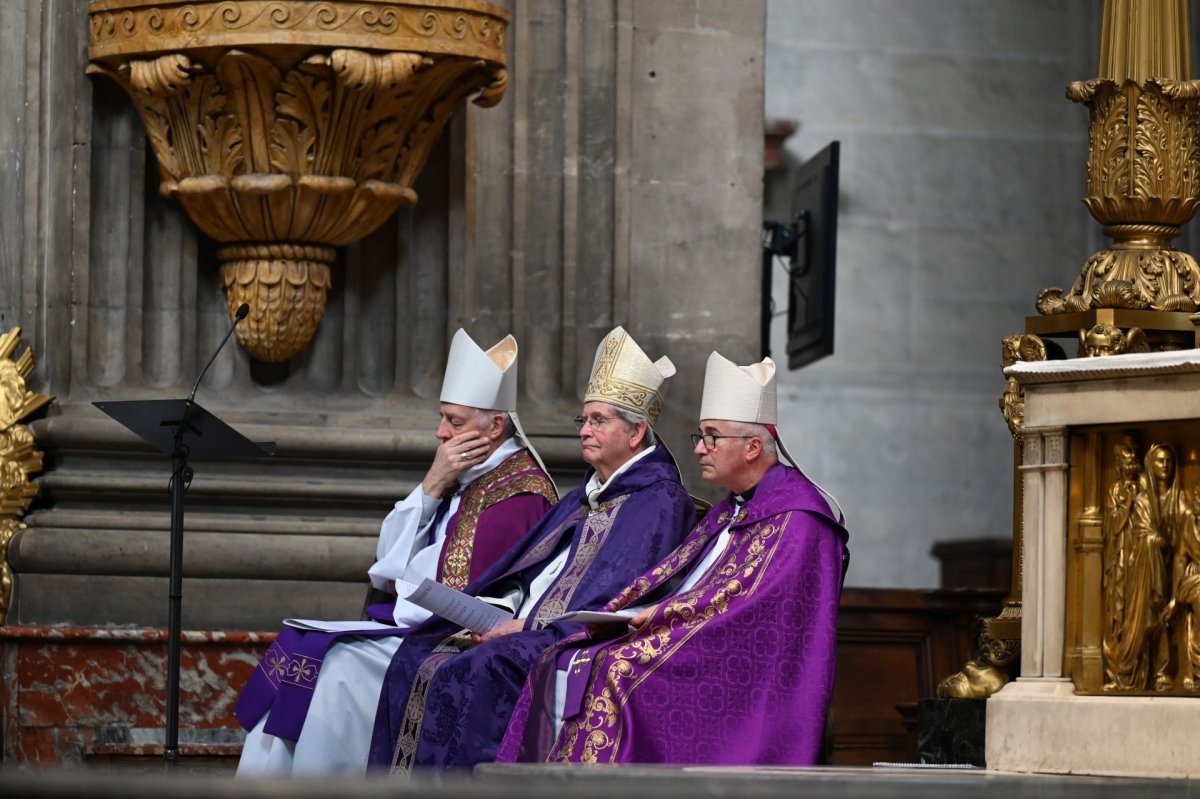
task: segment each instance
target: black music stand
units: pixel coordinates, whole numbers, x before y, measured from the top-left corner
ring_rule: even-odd
[[[156,449],[172,458],[173,465],[170,485],[171,507],[168,649],[167,719],[164,761],[169,769],[179,761],[178,736],[181,608],[182,588],[182,542],[185,492],[194,474],[187,460],[192,457],[252,458],[274,455],[274,442],[254,443],[189,399],[158,400],[93,402],[95,406],[136,434]]]

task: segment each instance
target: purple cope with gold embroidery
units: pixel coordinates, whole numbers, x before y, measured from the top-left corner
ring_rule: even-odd
[[[368,768],[409,773],[414,767],[461,768],[492,760],[528,670],[543,649],[581,629],[581,625],[549,621],[567,611],[599,609],[625,583],[673,550],[693,523],[695,506],[681,483],[677,467],[663,447],[658,447],[611,480],[596,510],[589,509],[583,487],[566,494],[513,551],[471,587],[478,595],[499,595],[510,580],[519,581],[526,590],[563,546],[568,547],[567,563],[527,617],[524,629],[472,647],[453,624],[434,618],[410,633],[393,657],[381,692]]]
[[[555,495],[552,483],[525,449],[521,449],[464,488],[456,513],[448,520],[447,533],[439,557],[437,580],[461,591],[514,546],[553,504]],[[342,636],[363,636],[376,637],[405,634],[407,629],[326,633],[284,627],[267,651],[238,699],[235,712],[244,729],[251,730],[266,711],[270,712],[264,732],[293,741],[300,736],[326,651]],[[369,617],[383,623],[393,623],[394,600],[367,608]]]
[[[569,638],[544,652],[531,672],[515,708],[496,760],[605,763],[758,764],[810,765],[816,762],[834,682],[837,607],[842,585],[847,534],[811,482],[799,472],[777,463],[767,471],[751,499],[732,521],[730,542],[704,576],[689,591],[664,597],[646,624],[635,630],[599,625]],[[657,601],[676,575],[685,575],[730,521],[734,501],[729,496],[711,510],[676,551],[621,592],[604,610],[612,611]],[[576,666],[570,671],[562,729],[555,739],[551,726],[555,673],[577,651]]]

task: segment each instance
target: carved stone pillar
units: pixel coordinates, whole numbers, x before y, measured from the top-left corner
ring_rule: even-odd
[[[237,330],[239,342],[256,360],[283,362],[307,346],[323,316],[336,248],[355,242],[374,230],[399,207],[416,203],[415,181],[441,131],[462,99],[475,93],[478,106],[498,103],[506,88],[505,34],[509,15],[503,9],[477,0],[426,2],[367,0],[194,2],[183,5],[152,0],[96,0],[89,5],[91,39],[89,72],[109,76],[129,94],[145,125],[162,173],[161,194],[176,199],[205,234],[220,243],[221,281],[231,315],[245,301],[251,314]]]
[[[1023,494],[1024,566],[1026,578],[1023,583],[1021,673],[1025,677],[1059,677],[1063,674],[1062,663],[1065,597],[1066,485],[1065,437],[1063,428],[1026,428],[1021,436],[1022,460],[1019,468]],[[1038,579],[1027,579],[1036,574]]]

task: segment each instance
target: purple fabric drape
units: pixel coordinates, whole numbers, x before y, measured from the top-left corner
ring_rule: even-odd
[[[664,598],[643,627],[630,631],[620,627],[593,627],[543,652],[525,685],[496,758],[501,761],[626,762],[689,764],[813,764],[817,758],[834,680],[837,606],[841,590],[847,535],[811,482],[796,470],[777,464],[767,471],[750,502],[734,515],[732,497],[717,504],[673,554],[630,584],[605,610],[653,602],[674,577],[698,563],[705,546],[729,524],[732,538],[714,565],[691,590]],[[549,726],[555,671],[580,650],[576,663],[587,688],[564,709],[564,723],[556,738]]]
[[[469,649],[454,626],[435,619],[410,634],[392,659],[377,711],[369,768],[406,772],[416,767],[456,768],[491,760],[507,725],[509,712],[538,653],[556,641],[581,628],[549,620],[569,610],[598,609],[633,576],[660,559],[678,544],[694,518],[694,506],[669,455],[660,446],[613,480],[595,511],[588,508],[582,487],[566,495],[506,558],[484,575],[473,589],[479,595],[499,594],[510,580],[519,580],[525,588],[563,546],[570,548],[567,564],[527,619],[524,630]]]
[[[440,580],[452,584],[456,578],[465,585],[467,576],[487,569],[502,558],[550,509],[553,485],[523,448],[469,486],[455,516],[451,518],[441,556]],[[407,634],[406,628],[383,631],[357,631],[341,633],[324,633],[284,627],[267,651],[239,697],[235,710],[240,724],[249,731],[269,711],[265,733],[295,741],[301,733],[325,653],[341,636],[382,636]],[[367,616],[376,621],[392,624],[395,600],[368,607]],[[445,566],[450,549],[454,572],[448,572]]]

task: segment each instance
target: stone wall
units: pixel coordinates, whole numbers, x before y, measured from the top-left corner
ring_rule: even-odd
[[[768,3],[766,113],[799,120],[802,128],[786,142],[793,160],[804,160],[835,139],[841,142],[835,355],[780,379],[781,414],[791,448],[813,478],[835,493],[847,512],[852,554],[848,585],[917,587],[938,585],[937,565],[929,550],[936,541],[1011,536],[1012,441],[996,404],[1004,388],[1000,368],[1000,337],[1021,331],[1040,287],[1071,284],[1087,257],[1102,245],[1101,231],[1082,205],[1088,112],[1064,98],[1068,82],[1094,77],[1100,6],[1091,0],[956,0],[772,0]],[[779,319],[773,333],[775,358],[786,361],[785,331]]]
[[[199,388],[198,400],[254,440],[276,440],[279,453],[269,462],[199,461],[187,501],[183,616],[185,628],[274,629],[280,616],[357,616],[380,519],[418,480],[432,453],[437,391],[450,335],[461,325],[483,343],[513,331],[521,345],[521,418],[568,487],[582,472],[572,424],[597,342],[615,324],[624,324],[653,357],[669,353],[681,372],[670,389],[662,430],[694,480],[685,434],[694,424],[705,356],[718,343],[737,358],[753,354],[760,208],[764,3],[711,0],[513,0],[507,96],[494,110],[466,109],[455,118],[417,185],[420,203],[338,257],[328,311],[310,348],[284,365],[254,363],[233,346],[222,353]],[[21,0],[0,6],[0,308],[6,324],[19,324],[38,358],[33,387],[58,399],[34,430],[48,457],[41,498],[8,554],[18,574],[11,624],[162,625],[166,619],[168,462],[90,405],[95,400],[182,397],[228,326],[213,250],[176,206],[158,196],[156,167],[131,104],[113,85],[86,77],[87,5],[71,0]]]

